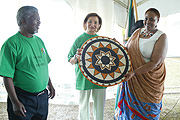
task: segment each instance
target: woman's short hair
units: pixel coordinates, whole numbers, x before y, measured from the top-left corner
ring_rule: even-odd
[[[39,10],[35,7],[31,6],[24,6],[22,7],[18,10],[16,18],[17,18],[17,23],[19,27],[22,23],[21,24],[22,19],[26,19],[30,17],[33,13],[34,11],[38,11]]]
[[[102,24],[102,20],[100,16],[96,13],[89,13],[85,18],[83,24],[84,30],[86,30],[87,29],[85,25],[89,18],[90,17],[95,17],[93,16],[98,17],[99,21],[99,27],[97,31],[97,33],[100,29]]]
[[[158,10],[155,8],[149,8],[145,13],[145,14],[149,11],[154,12],[158,18],[159,19],[160,18],[160,14]]]

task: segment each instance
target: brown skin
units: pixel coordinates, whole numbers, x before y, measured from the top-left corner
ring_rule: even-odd
[[[164,61],[166,57],[168,46],[168,42],[166,34],[161,35],[160,37],[155,44],[153,52],[151,58],[151,60],[147,63],[142,66],[141,66],[133,71],[130,72],[125,75],[126,79],[126,81],[127,81],[133,77],[135,75],[134,73],[135,71],[136,75],[138,75],[148,72],[154,69]],[[150,11],[145,14],[145,19],[144,24],[147,31],[150,31],[155,33],[157,31],[156,26],[159,20],[159,19],[154,12],[153,12]],[[141,33],[140,38],[147,38],[147,39],[151,36],[148,36],[144,37]],[[128,42],[127,44],[127,50],[128,48]]]
[[[86,31],[85,32],[90,35],[95,35],[96,34],[99,27],[99,20],[97,16],[92,16],[90,17],[89,17],[87,21],[84,25],[86,27]],[[76,64],[77,62],[77,58],[78,60],[81,54],[82,49],[81,51],[81,49],[77,49],[77,51],[74,57],[71,58],[69,62],[72,64]]]
[[[3,77],[4,84],[6,88],[8,95],[11,101],[13,106],[13,110],[16,115],[26,117],[25,113],[26,113],[25,107],[24,106],[18,99],[15,91],[13,82],[12,78],[7,77]]]
[[[7,77],[3,76],[3,80],[7,91],[8,93],[8,95],[11,101],[13,106],[13,110],[16,115],[25,117],[26,115],[25,116],[26,111],[24,106],[18,99],[15,91],[13,82],[12,78]],[[27,37],[33,37],[33,34],[37,33],[39,28],[40,23],[40,19],[39,15],[37,11],[34,11],[34,13],[30,18],[25,20],[25,19],[22,20],[22,24],[19,27],[20,31],[19,32],[23,35]],[[50,99],[54,98],[55,94],[55,90],[51,82],[51,80],[49,77],[48,88],[50,92],[49,97]]]
[[[49,76],[48,88],[50,93],[49,94],[49,98],[53,99],[55,96],[55,90],[52,84],[50,77]]]
[[[39,15],[37,11],[34,11],[34,14],[28,19],[23,19],[21,20],[22,24],[19,26],[20,31],[19,32],[23,35],[27,37],[33,37],[33,34],[37,33],[39,28],[40,23],[40,19]]]

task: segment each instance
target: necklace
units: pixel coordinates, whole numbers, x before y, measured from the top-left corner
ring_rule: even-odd
[[[154,33],[149,31],[144,30],[144,31],[141,32],[141,35],[142,33],[144,37],[149,36],[150,36],[150,37],[154,35]]]

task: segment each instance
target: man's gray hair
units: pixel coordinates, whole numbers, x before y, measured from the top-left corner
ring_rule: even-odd
[[[19,27],[22,23],[21,22],[22,19],[26,19],[30,17],[33,13],[34,11],[38,11],[38,9],[32,6],[24,6],[22,7],[18,10],[16,18],[17,18],[17,23]]]

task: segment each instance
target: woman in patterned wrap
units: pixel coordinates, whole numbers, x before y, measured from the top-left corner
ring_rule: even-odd
[[[132,71],[125,75],[126,79],[123,83],[122,89],[120,97],[114,118],[117,120],[157,120],[159,119],[162,106],[162,100],[164,88],[164,82],[166,74],[165,64],[164,61],[166,57],[168,45],[166,34],[161,31],[157,29],[157,23],[159,22],[160,14],[158,10],[154,8],[149,8],[145,13],[144,28],[140,28],[135,31],[130,38],[126,45],[132,62]]]

